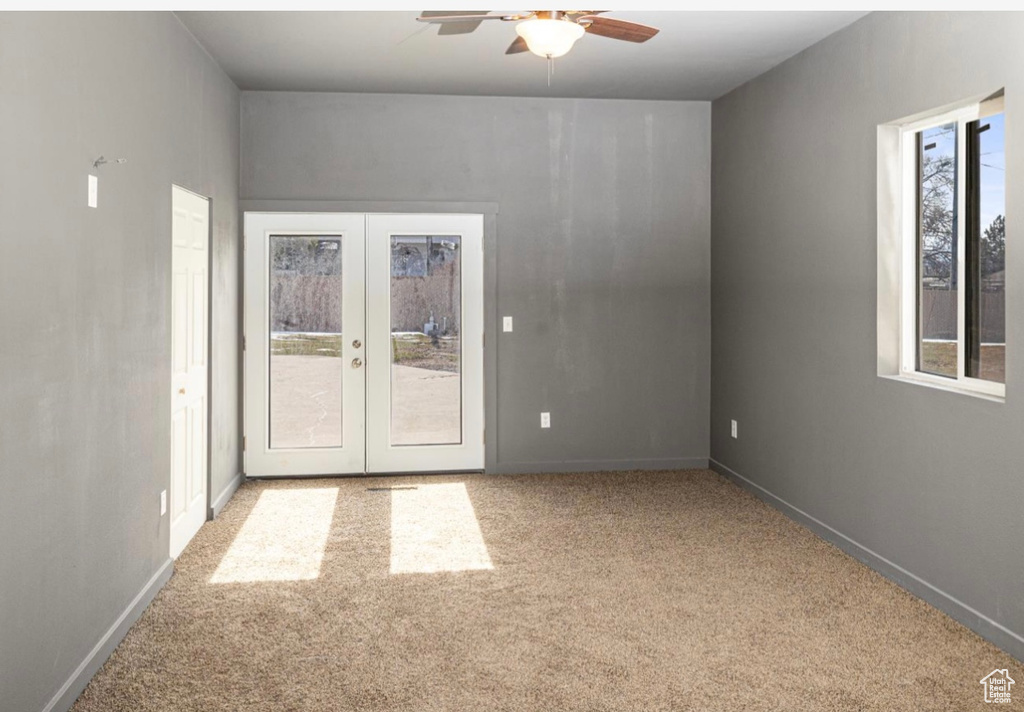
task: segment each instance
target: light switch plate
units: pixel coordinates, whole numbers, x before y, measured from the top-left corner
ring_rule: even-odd
[[[160,496],[160,512],[161,516],[166,515],[167,509],[167,490],[162,490]]]
[[[88,177],[88,195],[87,200],[88,207],[96,208],[98,204],[98,180],[97,176],[89,174]]]
[[[731,420],[731,437],[737,440],[738,436],[738,425],[736,420]]]
[[[550,421],[550,412],[541,412],[541,428],[551,428]]]
[[[504,316],[503,319],[503,332],[513,332],[513,316]]]

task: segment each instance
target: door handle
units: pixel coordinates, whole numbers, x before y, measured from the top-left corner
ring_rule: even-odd
[[[180,387],[178,391],[179,394],[183,395],[186,393],[186,389],[184,387]]]
[[[352,367],[357,369],[361,367],[363,363],[361,359],[357,358],[354,358],[351,363]]]

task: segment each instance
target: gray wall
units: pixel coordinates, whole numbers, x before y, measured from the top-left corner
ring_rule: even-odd
[[[1018,211],[1024,196],[1024,125],[1016,114],[1024,88],[1024,14],[872,14],[713,103],[712,317],[713,321],[712,458],[824,524],[875,554],[875,564],[1023,658],[1024,628],[1024,389],[1024,260]],[[1006,86],[1007,199],[1010,228],[1007,275],[1007,396],[1005,405],[876,377],[876,125]],[[739,440],[729,437],[729,419],[739,420]]]
[[[237,204],[239,98],[236,88],[171,14],[4,14],[0,15],[0,131],[4,148],[0,165],[0,683],[0,708],[14,712],[42,710],[168,558],[168,518],[159,516],[159,492],[169,486],[171,183],[176,183],[213,198],[212,481],[215,496],[239,470],[237,354],[239,262]],[[99,155],[128,158],[127,165],[100,167],[99,209],[86,208],[86,177]]]
[[[242,92],[242,199],[442,201],[498,202],[496,249],[486,255],[493,274],[487,345],[497,349],[496,386],[488,395],[497,422],[488,421],[488,471],[516,471],[700,465],[708,457],[709,326],[710,105],[706,103]],[[513,315],[515,332],[498,334],[493,316]],[[552,429],[540,430],[539,412],[552,412]]]

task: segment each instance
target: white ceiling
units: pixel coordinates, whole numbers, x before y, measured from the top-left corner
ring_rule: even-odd
[[[395,11],[283,12],[187,12],[176,14],[242,89],[270,90],[408,93],[695,100],[713,100],[868,13],[863,12],[693,12],[689,11],[613,12],[609,16],[660,27],[661,33],[643,45],[586,35],[568,55],[555,61],[553,83],[548,87],[546,61],[531,54],[505,55],[505,50],[516,36],[513,23],[498,21],[483,22],[472,34],[438,35],[438,25],[418,23],[416,12]]]

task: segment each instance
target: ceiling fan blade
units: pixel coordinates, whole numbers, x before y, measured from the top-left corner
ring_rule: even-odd
[[[619,40],[641,43],[646,41],[658,34],[659,29],[637,23],[592,15],[581,18],[578,22],[586,27],[588,33]]]
[[[438,35],[457,35],[473,33],[480,25],[482,21],[459,21],[457,22],[449,22],[439,23]]]
[[[528,13],[523,15],[513,14],[514,15],[487,14],[483,11],[468,11],[456,14],[450,14],[446,12],[435,12],[430,11],[422,13],[417,17],[417,21],[429,23],[446,23],[469,22],[478,23],[484,20],[504,20],[508,21],[522,19],[530,16],[534,13]]]
[[[507,55],[515,54],[529,51],[528,47],[525,41],[522,37],[517,37],[508,48],[505,53]]]

